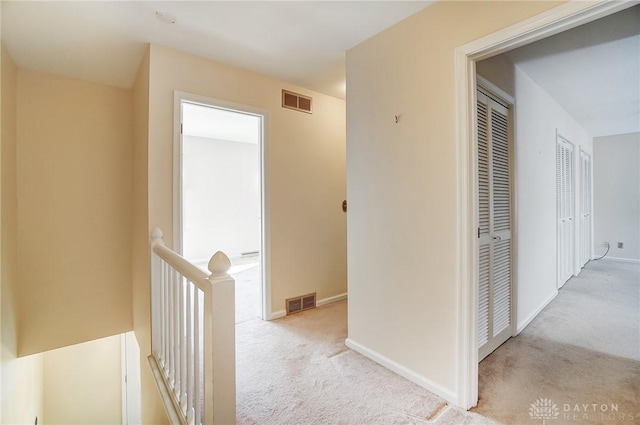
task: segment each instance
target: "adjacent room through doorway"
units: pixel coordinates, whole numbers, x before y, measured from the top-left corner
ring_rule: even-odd
[[[222,251],[229,256],[232,264],[230,271],[236,282],[236,323],[262,317],[263,286],[262,281],[262,188],[261,156],[263,129],[263,116],[247,112],[183,100],[180,103],[181,118],[179,191],[180,195],[179,219],[181,252],[184,257],[206,270],[209,259],[216,251]]]

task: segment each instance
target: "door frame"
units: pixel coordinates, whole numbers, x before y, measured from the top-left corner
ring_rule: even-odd
[[[459,47],[454,51],[456,127],[456,192],[457,210],[456,243],[457,247],[456,288],[457,292],[456,337],[456,369],[457,405],[469,409],[478,404],[477,304],[478,258],[476,239],[477,219],[477,174],[475,170],[477,141],[475,132],[476,124],[475,114],[476,102],[476,62],[551,36],[633,6],[636,2],[623,2],[608,0],[601,0],[596,2],[571,1],[548,11]]]
[[[269,115],[267,110],[176,90],[174,94],[174,127],[173,162],[173,245],[176,252],[182,254],[182,203],[183,199],[181,178],[182,172],[182,134],[181,130],[182,114],[182,101],[186,102],[260,116],[262,120],[260,147],[260,171],[261,185],[260,189],[261,217],[261,308],[260,316],[262,320],[271,320],[273,315],[271,309],[271,259],[270,255],[271,239],[269,205],[270,198],[269,193],[268,167],[269,149],[268,137],[269,131]]]

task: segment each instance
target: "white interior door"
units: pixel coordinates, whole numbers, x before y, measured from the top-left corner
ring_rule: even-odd
[[[573,276],[574,253],[575,221],[575,194],[574,190],[575,186],[574,161],[574,145],[558,135],[557,140],[556,158],[557,198],[557,287],[559,288],[563,286],[565,282]]]
[[[592,215],[591,208],[592,202],[591,198],[592,194],[591,179],[591,159],[589,154],[581,150],[580,155],[580,171],[581,193],[580,229],[580,266],[583,267],[590,261],[591,257],[592,235]]]
[[[509,108],[479,90],[477,96],[478,175],[479,217],[478,239],[479,243],[479,279],[478,338],[479,360],[483,359],[508,339],[512,334],[512,260],[511,171],[509,127]]]

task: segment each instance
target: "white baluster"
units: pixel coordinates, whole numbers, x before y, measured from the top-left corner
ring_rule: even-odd
[[[186,288],[190,283],[187,279],[183,277],[180,282],[180,370],[181,368],[180,377],[180,389],[179,398],[181,409],[185,410],[187,382],[187,366],[186,343],[186,316],[185,305],[186,301],[185,294]]]
[[[202,389],[200,384],[201,368],[201,360],[202,360],[200,352],[201,348],[201,340],[200,335],[201,331],[200,306],[200,292],[197,288],[195,291],[194,304],[195,321],[194,322],[194,351],[195,355],[194,368],[194,379],[195,383],[194,400],[194,411],[195,424],[202,424],[202,418],[201,405],[200,401],[202,396]]]
[[[170,386],[173,387],[175,381],[174,356],[174,339],[173,324],[175,320],[174,298],[174,284],[173,286],[174,275],[173,268],[169,274],[168,295],[169,299],[168,308],[168,328],[167,330],[169,342],[168,351],[168,369],[169,375],[168,375]]]
[[[187,397],[186,413],[187,423],[191,425],[194,418],[193,401],[193,394],[195,389],[194,382],[194,363],[193,340],[193,292],[192,288],[195,286],[189,281],[187,283],[187,302],[186,306],[187,314],[186,312],[187,322],[187,339],[186,343],[187,349],[187,385],[186,389]]]

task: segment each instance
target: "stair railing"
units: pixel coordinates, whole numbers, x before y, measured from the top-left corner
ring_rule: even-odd
[[[158,227],[151,232],[152,328],[152,354],[149,359],[171,421],[176,424],[186,425],[235,424],[236,395],[235,378],[235,281],[228,273],[230,266],[229,258],[222,252],[215,252],[208,264],[208,274],[166,246],[163,241],[163,233]]]

